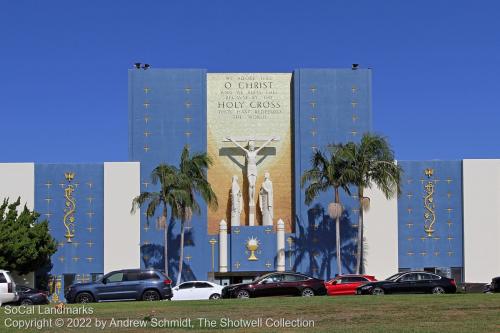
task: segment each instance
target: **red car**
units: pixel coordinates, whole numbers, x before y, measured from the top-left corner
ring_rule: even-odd
[[[377,281],[374,276],[368,275],[340,275],[335,278],[327,282],[325,282],[325,286],[327,290],[327,294],[331,296],[338,295],[356,295],[356,288],[363,284],[368,283],[373,281]]]

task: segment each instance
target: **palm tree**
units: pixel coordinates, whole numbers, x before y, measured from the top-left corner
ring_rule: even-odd
[[[188,148],[185,146],[182,152],[179,168],[181,176],[183,179],[182,183],[185,184],[185,189],[189,196],[189,200],[181,202],[180,211],[181,228],[179,269],[177,279],[177,286],[181,282],[184,254],[184,241],[185,223],[191,220],[193,213],[200,214],[200,208],[195,198],[195,194],[199,194],[204,201],[213,209],[217,209],[218,203],[217,198],[210,184],[207,179],[207,170],[213,163],[211,158],[205,153],[196,153],[191,156]]]
[[[349,169],[355,176],[352,182],[358,189],[359,211],[357,250],[357,256],[356,275],[363,272],[363,222],[364,211],[368,209],[370,203],[370,199],[364,196],[364,189],[371,188],[374,183],[381,190],[386,198],[389,199],[401,193],[400,183],[402,171],[401,167],[396,164],[393,151],[385,138],[381,136],[368,133],[364,134],[359,144],[351,142],[345,145],[345,149],[342,150],[343,157],[349,161]]]
[[[136,213],[134,212],[147,202],[146,216],[149,224],[149,218],[154,216],[157,208],[162,208],[162,215],[157,219],[158,227],[164,230],[164,268],[165,274],[169,275],[168,258],[168,221],[167,216],[169,207],[171,210],[171,218],[180,218],[182,213],[181,207],[191,200],[190,194],[186,189],[185,179],[177,168],[173,166],[164,164],[159,164],[152,172],[151,176],[153,185],[160,184],[160,188],[158,192],[143,192],[138,196],[133,199],[131,213]]]
[[[351,169],[349,169],[347,161],[342,157],[343,153],[344,145],[340,144],[328,146],[327,154],[318,150],[314,153],[311,160],[312,168],[304,172],[301,179],[301,187],[306,186],[305,193],[305,204],[310,205],[319,194],[333,188],[334,192],[334,201],[328,205],[328,213],[331,218],[336,220],[336,251],[338,274],[342,274],[340,231],[340,219],[342,212],[342,207],[340,200],[339,189],[343,189],[350,195],[349,184],[354,176]]]
[[[162,216],[158,218],[158,224],[160,228],[164,230],[164,250],[165,272],[168,276],[168,224],[167,216],[168,208],[171,208],[172,218],[181,220],[179,269],[177,277],[177,285],[180,284],[183,266],[184,252],[185,223],[191,220],[193,213],[199,214],[201,210],[195,196],[199,194],[204,201],[208,203],[211,208],[216,209],[218,205],[216,196],[207,180],[206,171],[213,164],[211,159],[206,153],[197,153],[190,156],[189,149],[185,146],[181,154],[179,168],[169,165],[161,164],[154,169],[151,175],[153,185],[160,184],[160,192],[143,192],[133,200],[132,213],[138,208],[147,202],[148,203],[146,215],[148,219],[154,215],[157,207],[163,207]]]

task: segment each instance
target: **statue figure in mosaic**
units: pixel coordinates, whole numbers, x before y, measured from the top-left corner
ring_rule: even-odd
[[[225,138],[230,141],[238,147],[244,151],[246,158],[246,171],[249,184],[249,201],[251,206],[255,204],[255,188],[257,176],[257,154],[266,146],[271,142],[275,140],[275,137],[269,138],[260,148],[256,149],[254,140],[248,140],[248,149],[240,145],[237,140],[230,137]]]
[[[235,174],[232,178],[231,195],[231,226],[240,226],[240,216],[243,209],[243,205],[242,196],[239,184],[238,183],[238,178]]]
[[[264,181],[262,184],[259,195],[259,205],[261,210],[262,216],[262,224],[265,226],[273,226],[273,185],[270,179],[270,175],[268,171],[264,175]]]

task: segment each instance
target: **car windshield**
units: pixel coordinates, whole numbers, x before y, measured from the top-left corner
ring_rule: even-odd
[[[386,281],[393,281],[395,280],[403,274],[404,273],[398,273],[396,274],[395,274],[387,278],[386,277]]]

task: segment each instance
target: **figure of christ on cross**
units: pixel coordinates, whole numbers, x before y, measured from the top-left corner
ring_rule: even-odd
[[[249,194],[249,206],[255,208],[255,192],[257,176],[257,154],[266,146],[273,141],[278,141],[277,137],[273,137],[266,139],[265,143],[261,145],[257,150],[255,144],[255,139],[248,140],[248,149],[239,144],[238,141],[243,141],[232,137],[225,138],[244,151],[246,159],[246,169],[249,186],[248,192]],[[253,225],[253,221],[251,219],[249,225]]]

